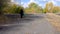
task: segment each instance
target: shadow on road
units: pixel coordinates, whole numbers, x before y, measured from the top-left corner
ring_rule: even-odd
[[[21,27],[24,26],[20,23],[31,23],[29,22],[33,21],[37,19],[40,19],[45,18],[43,16],[39,15],[40,16],[34,15],[30,14],[32,15],[26,15],[22,18],[20,18],[20,15],[5,15],[5,19],[3,20],[5,20],[4,24],[1,25],[9,24],[13,24],[9,26],[10,25],[6,26],[0,26],[0,31],[5,30],[3,31],[7,30],[11,30],[9,29],[13,30],[17,27]],[[16,25],[13,25],[14,24]]]
[[[28,14],[26,15],[22,18],[20,18],[20,15],[5,15],[5,19],[2,20],[5,20],[4,24],[9,24],[20,23],[29,23],[31,21],[35,21],[33,20],[44,18],[44,17],[39,15],[39,16],[31,14]]]

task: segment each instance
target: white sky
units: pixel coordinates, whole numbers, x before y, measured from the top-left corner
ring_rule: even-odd
[[[34,0],[29,0],[31,1],[24,3],[25,2],[21,2],[21,5],[25,6],[23,7],[28,7],[28,3],[29,5],[32,1],[33,2],[38,4],[40,5],[39,6],[43,6],[44,8],[45,4],[44,5],[41,3],[39,4],[39,3],[38,0],[36,1]],[[57,0],[53,1],[55,0],[48,0],[50,1],[46,0],[39,0],[40,1],[46,1],[51,2],[55,5],[57,5],[57,2],[56,1],[59,1],[60,1],[60,0]],[[19,5],[19,2],[15,2],[17,5],[18,3]],[[11,2],[14,2],[14,1],[15,0],[11,0]],[[18,1],[19,1],[20,0],[18,0]]]
[[[14,0],[11,0],[11,2],[14,2]]]

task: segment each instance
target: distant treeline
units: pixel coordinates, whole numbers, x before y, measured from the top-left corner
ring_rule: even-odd
[[[9,1],[11,0],[6,1],[8,0],[0,0],[0,14],[19,14],[20,10],[23,9],[24,11],[24,13],[28,14],[41,13],[55,13],[60,12],[60,6],[54,6],[52,2],[49,2],[45,4],[47,5],[43,8],[37,4],[35,3],[31,3],[27,6],[29,7],[24,8],[23,6],[14,4]]]

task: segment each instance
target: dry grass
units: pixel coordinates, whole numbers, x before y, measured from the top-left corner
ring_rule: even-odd
[[[55,27],[57,31],[60,31],[60,16],[52,13],[47,13],[46,16],[47,20]]]

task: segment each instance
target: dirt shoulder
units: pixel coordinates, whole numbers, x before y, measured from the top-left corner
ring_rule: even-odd
[[[46,19],[55,27],[57,31],[60,31],[60,16],[52,13],[47,13],[46,15]]]

